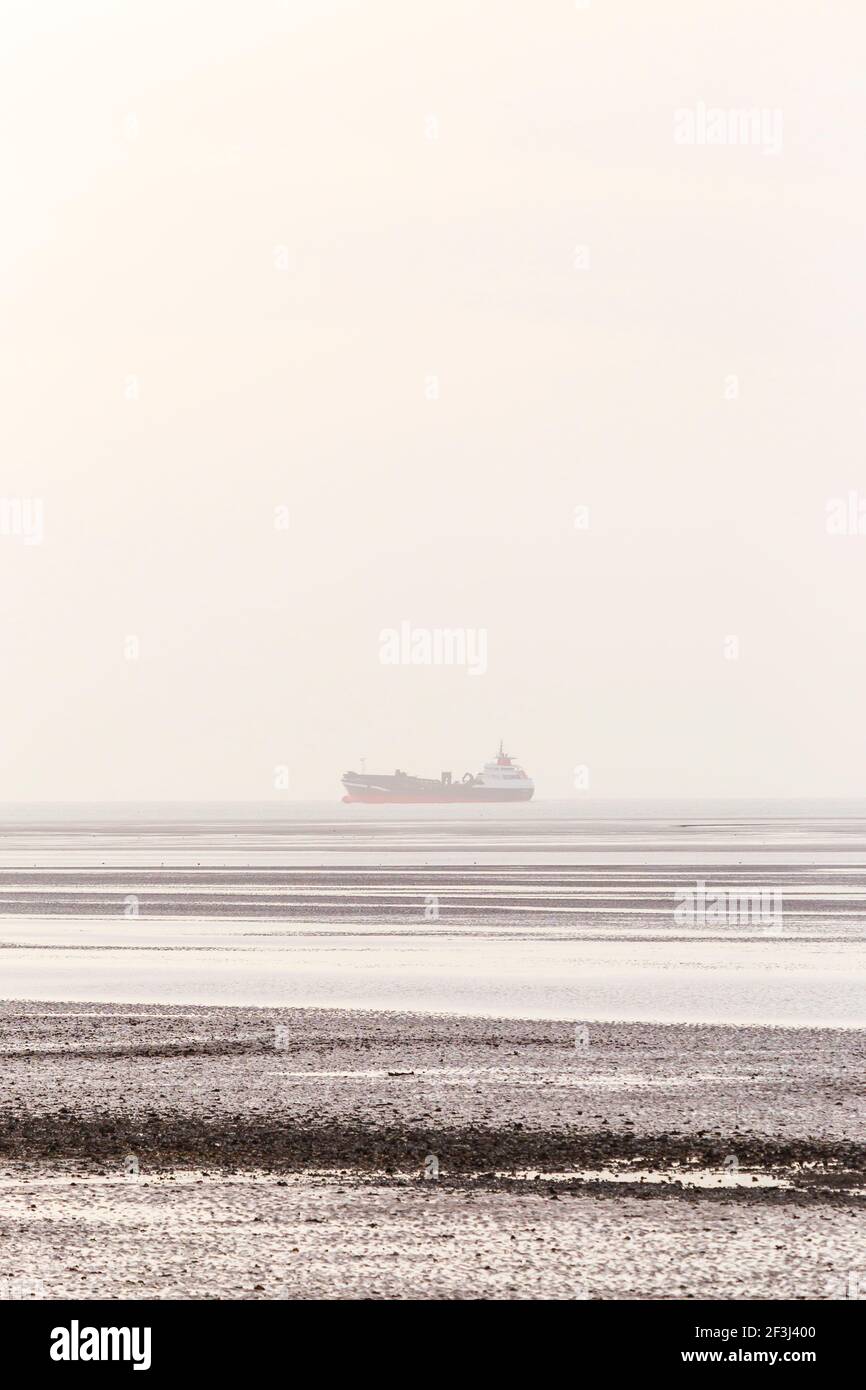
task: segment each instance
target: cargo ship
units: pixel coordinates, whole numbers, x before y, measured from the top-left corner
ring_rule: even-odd
[[[343,774],[342,783],[345,790],[344,802],[376,804],[406,804],[512,802],[529,801],[533,795],[534,783],[504,750],[501,742],[497,756],[485,764],[479,774],[467,773],[455,780],[450,772],[443,772],[439,779],[412,776],[398,769],[392,774],[378,774],[350,771]]]

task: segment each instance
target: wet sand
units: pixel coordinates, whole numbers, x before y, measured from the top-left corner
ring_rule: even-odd
[[[295,820],[85,821],[23,825],[0,834],[0,960],[4,998],[157,1004],[408,1011],[511,1018],[586,1019],[842,1028],[866,1025],[866,824],[861,820],[593,820],[551,817],[540,804],[519,818],[392,818],[310,816]],[[725,910],[683,919],[678,907],[703,884]]]
[[[862,1213],[851,1204],[722,1198],[711,1201],[671,1194],[650,1198],[524,1184],[512,1191],[497,1191],[419,1181],[412,1186],[306,1175],[239,1177],[221,1175],[87,1182],[31,1176],[0,1179],[3,1268],[9,1278],[39,1279],[41,1297],[176,1299],[367,1299],[576,1299],[844,1299],[851,1287],[851,1273],[864,1270]]]
[[[45,1297],[202,1297],[845,1298],[851,1276],[866,1273],[866,1036],[859,1030],[592,1023],[576,1039],[574,1023],[313,1009],[168,1008],[7,1002],[0,1007],[0,1278],[38,1278]],[[437,1156],[438,1178],[421,1176],[429,1154]]]
[[[860,810],[610,808],[601,818],[541,804],[519,814],[349,814],[354,808],[91,808],[37,808],[5,818],[0,845],[0,1297],[163,1298],[842,1298],[866,1294],[866,820]],[[734,919],[679,922],[676,903],[705,881],[738,903],[751,885],[781,902],[780,922],[737,909]]]

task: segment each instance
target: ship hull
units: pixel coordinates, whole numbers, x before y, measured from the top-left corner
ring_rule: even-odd
[[[534,786],[493,787],[471,782],[455,782],[447,783],[430,779],[385,775],[364,777],[356,774],[343,779],[345,794],[343,801],[349,803],[380,804],[462,804],[523,802],[531,800]]]
[[[519,789],[469,788],[451,787],[437,794],[401,794],[397,792],[360,791],[353,789],[342,798],[345,803],[379,804],[453,804],[527,802],[532,798],[533,791]]]

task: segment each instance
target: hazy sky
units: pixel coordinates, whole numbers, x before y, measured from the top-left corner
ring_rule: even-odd
[[[866,787],[866,533],[864,421],[864,15],[855,3],[563,0],[360,0],[356,3],[186,0],[3,0],[0,11],[2,385],[0,511],[0,799],[337,797],[345,768],[475,771],[504,735],[546,796],[573,796],[574,767],[589,768],[589,795],[861,795]],[[407,621],[416,630],[463,629],[486,650],[483,666],[383,664],[380,634]],[[852,497],[853,529],[832,501]]]

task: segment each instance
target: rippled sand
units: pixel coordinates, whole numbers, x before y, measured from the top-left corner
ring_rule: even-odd
[[[313,1176],[168,1176],[137,1181],[0,1179],[3,1267],[10,1281],[29,1277],[40,1296],[93,1298],[392,1299],[446,1298],[841,1299],[849,1296],[851,1271],[864,1270],[863,1214],[845,1205],[818,1206],[766,1200],[759,1205],[730,1198],[708,1202],[698,1198],[595,1195],[529,1183],[514,1191],[499,1192],[418,1181],[413,1186]]]
[[[591,1024],[576,1038],[573,1023],[307,1010],[125,1008],[5,1004],[0,1012],[0,1249],[7,1278],[37,1277],[47,1297],[576,1297],[700,1298],[845,1297],[850,1274],[866,1267],[866,1128],[864,1120],[865,1035],[855,1031]],[[433,1153],[439,1177],[422,1176]]]

